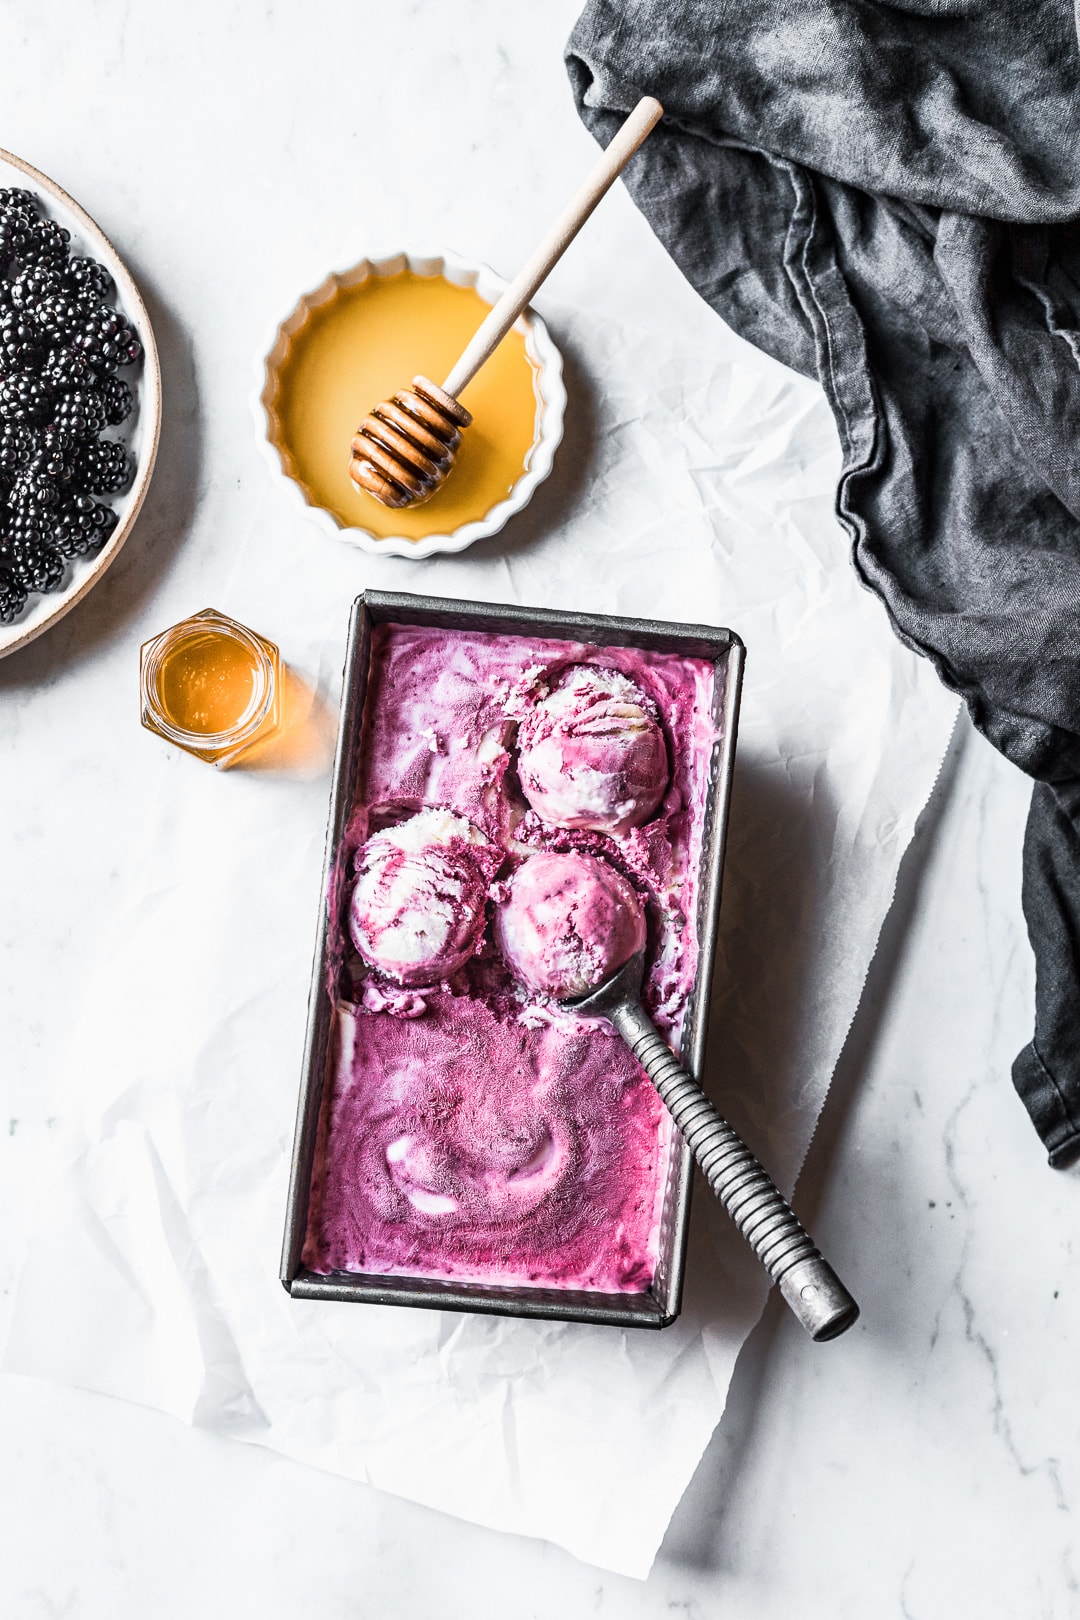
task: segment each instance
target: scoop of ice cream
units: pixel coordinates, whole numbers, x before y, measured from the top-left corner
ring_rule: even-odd
[[[460,968],[473,953],[484,926],[484,910],[493,851],[487,838],[468,820],[441,809],[425,809],[401,824],[372,835],[359,854],[349,917],[351,937],[363,959],[403,985],[433,984]]]
[[[527,859],[510,881],[507,897],[495,914],[495,937],[500,950],[519,979],[535,990],[559,999],[585,994],[608,978],[645,944],[646,932],[643,904],[632,885],[600,857],[577,853],[539,853]]]
[[[531,805],[544,820],[561,827],[620,833],[643,822],[657,809],[668,782],[669,770],[666,746],[655,704],[634,682],[617,670],[578,664],[567,669],[553,689],[522,719],[518,735],[520,782]]]

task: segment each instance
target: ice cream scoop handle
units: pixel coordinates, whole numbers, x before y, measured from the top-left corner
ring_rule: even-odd
[[[607,1011],[608,1017],[642,1065],[689,1146],[708,1183],[775,1282],[798,1320],[816,1341],[837,1337],[853,1324],[859,1314],[857,1304],[820,1253],[779,1190],[731,1125],[724,1119],[694,1079],[684,1071],[638,1002],[629,996]]]

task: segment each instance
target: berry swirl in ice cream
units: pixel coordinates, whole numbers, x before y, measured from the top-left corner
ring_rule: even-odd
[[[404,822],[372,835],[359,853],[349,916],[350,935],[362,958],[401,985],[433,985],[462,967],[474,952],[484,928],[486,896],[493,866],[501,859],[483,833],[465,818],[435,808],[425,809]]]
[[[656,1183],[666,1146],[658,1097],[622,1060],[614,1035],[558,1012],[532,1026],[502,1017],[484,1003],[439,990],[431,994],[423,1018],[407,1020],[343,1011],[340,1033],[342,1062],[363,1082],[339,1089],[333,1103],[331,1128],[336,1151],[316,1169],[320,1241],[314,1253],[320,1269],[431,1274],[454,1279],[636,1291],[648,1287],[656,1255]]]
[[[507,897],[495,914],[495,939],[503,955],[519,979],[531,989],[558,999],[583,995],[601,984],[645,945],[646,931],[643,904],[628,880],[603,859],[582,853],[539,853],[526,860],[513,876]]]
[[[630,679],[617,669],[578,664],[567,669],[555,685],[522,719],[518,734],[518,774],[526,799],[544,820],[560,827],[620,834],[643,823],[657,810],[670,777],[667,750],[655,703]]]

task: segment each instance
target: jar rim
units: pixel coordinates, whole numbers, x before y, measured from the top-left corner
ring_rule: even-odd
[[[165,739],[186,747],[194,745],[203,750],[236,746],[252,739],[268,717],[274,701],[274,664],[262,639],[238,622],[213,610],[204,610],[162,632],[149,643],[142,662],[141,679],[143,709],[152,716],[155,727]],[[166,661],[188,642],[204,636],[223,636],[243,646],[252,656],[253,692],[243,712],[236,722],[224,730],[215,732],[193,731],[175,724],[162,706],[159,693],[159,680]]]

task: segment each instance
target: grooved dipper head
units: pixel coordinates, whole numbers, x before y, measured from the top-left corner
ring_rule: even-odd
[[[393,509],[416,504],[432,496],[451,471],[462,430],[470,425],[473,417],[459,402],[427,378],[416,376],[410,389],[400,391],[390,400],[377,405],[361,423],[352,441],[349,473],[354,485]]]

